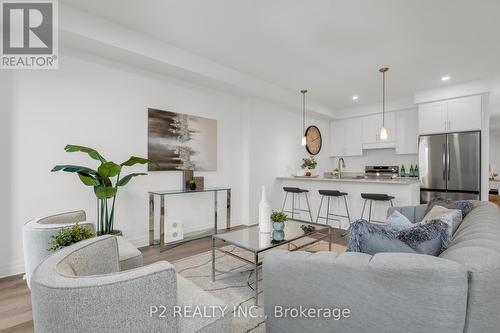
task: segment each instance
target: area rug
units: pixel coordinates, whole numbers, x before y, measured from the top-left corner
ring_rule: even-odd
[[[235,307],[241,310],[233,314],[232,327],[231,332],[244,333],[254,333],[265,332],[264,313],[263,305],[264,303],[264,296],[261,290],[259,294],[259,304],[255,307],[254,301],[255,301],[253,288],[254,284],[253,277],[253,267],[233,257],[220,252],[216,250],[216,282],[211,282],[211,250],[200,254],[185,258],[174,262],[177,273],[191,281],[207,292],[209,292],[226,303],[232,309]],[[303,249],[310,252],[328,251],[328,242],[321,241]],[[252,260],[253,254],[249,252],[233,246],[225,246],[223,249]],[[345,252],[345,246],[332,243],[332,251],[339,252]],[[298,242],[294,242],[293,246],[300,246],[311,240],[303,239]],[[262,276],[260,275],[259,289],[262,286],[261,281]],[[245,311],[252,315],[245,315]],[[287,249],[287,244],[282,247]]]

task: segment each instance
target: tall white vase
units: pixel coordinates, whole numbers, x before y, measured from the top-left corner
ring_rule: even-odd
[[[262,195],[261,200],[259,204],[259,228],[260,232],[265,233],[270,233],[271,231],[271,225],[270,220],[271,210],[270,205],[267,199],[265,188],[265,186],[262,186]]]

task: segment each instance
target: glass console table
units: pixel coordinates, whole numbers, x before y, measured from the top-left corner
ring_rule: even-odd
[[[157,191],[149,191],[149,245],[154,245],[159,243],[160,253],[169,248],[165,244],[165,215],[166,217],[165,200],[166,196],[177,195],[191,195],[195,193],[214,192],[214,228],[209,230],[185,237],[184,239],[172,244],[180,243],[191,240],[213,235],[218,233],[218,192],[227,192],[227,204],[226,208],[227,210],[226,229],[230,229],[231,225],[231,188],[225,187],[207,187],[202,190],[179,190]],[[155,231],[155,218],[154,214],[155,196],[159,197],[160,201],[160,221],[159,225],[160,233],[159,241],[154,239]]]

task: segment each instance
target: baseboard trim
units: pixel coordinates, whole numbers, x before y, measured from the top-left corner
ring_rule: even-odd
[[[25,269],[23,260],[17,260],[2,266],[0,266],[0,278],[8,277],[21,274],[24,274]]]
[[[20,274],[24,274],[25,271],[24,262],[23,260],[16,260],[14,261],[0,266],[0,278],[12,277]],[[146,234],[142,236],[134,237],[126,237],[125,233],[125,238],[133,244],[136,248],[144,247],[149,245],[149,236],[150,235]],[[253,225],[258,223],[258,217],[256,216],[254,217],[249,217],[247,221],[241,220],[233,220],[232,226],[234,227],[240,225]],[[185,233],[194,232],[205,230],[214,226],[211,224],[205,224],[207,225],[195,226],[197,227],[186,228]]]
[[[131,238],[125,237],[128,241],[132,243],[134,246],[138,248],[148,246],[149,244],[149,236],[140,236],[142,237],[137,237]]]
[[[127,237],[125,233],[125,238],[130,242],[136,247],[138,248],[142,247],[149,246],[149,235],[145,235],[136,237]],[[198,225],[194,227],[185,228],[184,231],[185,234],[195,232],[200,232],[208,229],[213,228],[213,224],[205,224],[203,225]],[[258,222],[258,217],[254,217],[249,219],[248,223],[239,223],[240,221],[234,221],[233,219],[232,227],[243,225],[250,225],[254,224]],[[225,226],[219,225],[219,228],[223,228]]]

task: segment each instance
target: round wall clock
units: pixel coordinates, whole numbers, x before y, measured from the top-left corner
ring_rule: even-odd
[[[309,126],[306,130],[305,134],[306,138],[306,150],[312,155],[316,155],[320,152],[322,145],[322,138],[320,130],[315,126]]]

